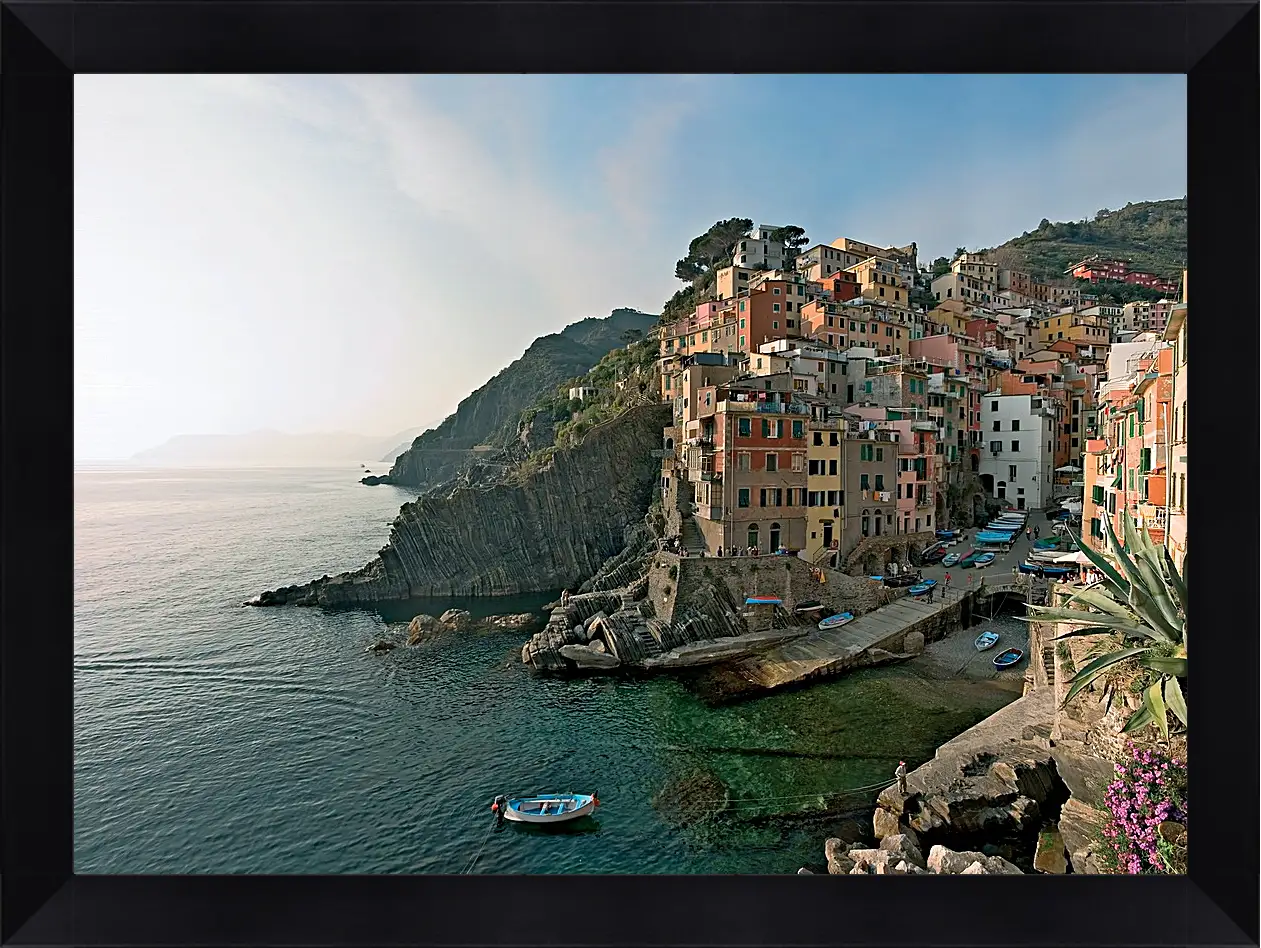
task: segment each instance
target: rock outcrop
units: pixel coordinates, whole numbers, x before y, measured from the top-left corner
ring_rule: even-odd
[[[624,550],[627,527],[643,520],[660,467],[651,452],[660,442],[660,431],[670,419],[670,406],[650,405],[631,409],[588,432],[578,447],[557,451],[552,460],[517,484],[502,483],[488,489],[458,489],[448,499],[424,498],[403,506],[392,527],[390,540],[377,557],[360,570],[263,593],[253,604],[262,606],[287,605],[350,606],[418,597],[509,595],[575,586],[595,573],[607,559]]]
[[[512,443],[521,436],[521,417],[539,398],[555,393],[556,386],[589,370],[611,350],[625,344],[623,334],[630,330],[645,332],[654,325],[657,317],[621,308],[605,319],[586,319],[535,340],[523,355],[458,404],[456,411],[435,428],[420,435],[394,461],[389,473],[389,483],[426,490],[454,479],[468,466],[480,460],[473,447],[486,444],[500,448],[521,447]],[[550,442],[552,418],[536,415],[532,420],[526,446],[531,450]],[[660,442],[659,429],[653,442]]]
[[[879,793],[872,827],[879,838],[890,838],[911,828],[925,843],[951,844],[1028,837],[1041,826],[1045,809],[1057,809],[1068,792],[1057,776],[1047,741],[1038,737],[1040,727],[1048,724],[1054,711],[1054,698],[1048,691],[1035,691],[1007,706],[940,747],[932,760],[908,774],[908,794],[902,794],[894,784]]]

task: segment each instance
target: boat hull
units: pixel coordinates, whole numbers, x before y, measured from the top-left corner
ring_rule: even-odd
[[[541,824],[569,822],[589,815],[594,812],[596,805],[595,797],[588,795],[543,795],[538,797],[509,800],[504,812],[504,818],[509,821],[522,823]],[[544,803],[550,808],[563,803],[576,805],[558,812],[543,813],[541,809]],[[540,807],[538,811],[533,810],[535,806]]]
[[[997,656],[993,660],[994,666],[998,669],[1010,667],[1018,663],[1023,657],[1023,652],[1020,650],[1009,650]]]
[[[986,632],[978,636],[974,643],[977,651],[985,651],[994,647],[999,642],[999,636],[991,632]]]

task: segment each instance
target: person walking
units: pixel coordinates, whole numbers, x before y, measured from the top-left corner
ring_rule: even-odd
[[[908,793],[907,780],[907,773],[905,761],[900,761],[898,766],[895,771],[895,776],[897,780],[899,792],[904,795]]]
[[[1039,539],[1040,535],[1040,527],[1035,526],[1033,530],[1033,536],[1034,540]]]

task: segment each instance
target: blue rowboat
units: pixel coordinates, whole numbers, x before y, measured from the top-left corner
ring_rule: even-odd
[[[993,663],[995,667],[1000,669],[1012,666],[1021,660],[1024,654],[1022,650],[1013,648],[1005,651],[993,659]]]
[[[979,543],[1000,544],[1007,544],[1012,542],[1014,534],[1005,532],[991,531],[979,531],[975,537],[975,541]]]
[[[976,559],[974,565],[977,567],[982,567],[992,563],[996,555],[990,551],[979,555]]]
[[[782,599],[771,597],[750,597],[746,599],[746,605],[782,605]]]
[[[908,588],[909,595],[914,596],[918,596],[927,593],[930,589],[936,585],[936,580],[929,579]]]
[[[987,631],[980,634],[976,639],[974,643],[977,651],[983,651],[993,647],[999,640],[999,635],[991,631]]]
[[[507,799],[504,805],[503,815],[504,819],[515,822],[532,823],[553,823],[564,822],[590,815],[599,804],[596,794],[542,794],[537,796]],[[492,805],[492,809],[500,805],[498,801]]]
[[[941,563],[942,566],[947,568],[955,566],[959,561],[962,556],[958,553],[951,553],[944,557]]]
[[[840,627],[853,620],[854,616],[850,612],[845,612],[827,617],[818,623],[818,630],[827,630]]]

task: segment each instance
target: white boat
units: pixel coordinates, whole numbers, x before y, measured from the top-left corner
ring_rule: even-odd
[[[525,823],[555,823],[569,821],[590,815],[599,804],[596,794],[543,794],[531,797],[505,799],[501,797],[491,806],[507,820]]]
[[[984,631],[976,639],[974,643],[977,651],[983,651],[993,647],[999,640],[999,635],[991,631]]]
[[[854,616],[850,613],[846,612],[825,618],[818,623],[819,630],[827,630],[837,628],[844,625],[853,620]]]

